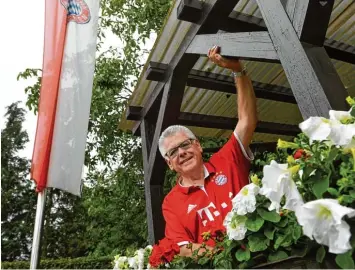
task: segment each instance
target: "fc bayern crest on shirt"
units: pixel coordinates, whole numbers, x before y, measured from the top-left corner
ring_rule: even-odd
[[[215,182],[217,185],[223,185],[227,183],[227,177],[225,175],[221,174],[217,176],[216,175]]]
[[[84,0],[60,0],[62,5],[66,8],[68,13],[67,17],[67,21],[70,22],[75,22],[79,24],[85,24],[89,22],[91,17],[90,12],[90,10],[88,6]]]

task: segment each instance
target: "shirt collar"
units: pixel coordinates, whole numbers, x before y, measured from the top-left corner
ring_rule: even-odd
[[[185,194],[187,194],[195,190],[199,190],[200,188],[200,186],[192,186],[186,187],[181,185],[180,181],[180,177],[178,177],[177,180],[177,184],[178,190]],[[210,175],[210,174],[215,173],[215,169],[213,165],[208,162],[203,164],[204,176],[205,181]]]

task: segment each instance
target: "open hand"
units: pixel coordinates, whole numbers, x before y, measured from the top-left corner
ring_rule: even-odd
[[[207,55],[210,61],[214,62],[216,64],[221,67],[233,70],[234,71],[239,72],[242,70],[242,66],[239,60],[232,59],[228,59],[220,55],[220,50],[221,48],[215,45],[215,46],[210,49],[209,50]]]

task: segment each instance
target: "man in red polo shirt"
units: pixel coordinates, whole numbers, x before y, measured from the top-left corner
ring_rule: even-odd
[[[180,247],[180,256],[191,256],[193,250],[200,248],[202,241],[202,233],[223,226],[224,217],[232,210],[232,199],[248,181],[250,161],[253,157],[249,147],[257,121],[256,102],[255,95],[251,81],[239,61],[223,58],[219,53],[219,48],[215,46],[208,53],[209,59],[218,65],[232,70],[238,94],[238,123],[232,135],[227,143],[204,164],[202,157],[202,149],[194,134],[184,126],[171,126],[164,131],[159,140],[159,148],[169,167],[178,173],[177,184],[164,199],[163,206],[163,213],[166,223],[165,233],[167,238],[177,243]],[[192,250],[185,246],[192,242]]]

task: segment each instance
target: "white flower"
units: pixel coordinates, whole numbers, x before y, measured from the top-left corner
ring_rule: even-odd
[[[144,269],[144,259],[145,249],[141,249],[137,250],[137,256],[138,268],[139,270]]]
[[[223,224],[226,228],[227,234],[229,239],[232,240],[240,240],[244,239],[247,229],[245,225],[245,223],[247,219],[245,216],[239,216],[237,215],[232,211],[227,214],[223,223]]]
[[[321,117],[311,117],[299,124],[299,127],[302,131],[304,133],[310,138],[311,142],[315,140],[319,140],[319,141],[323,140],[327,140],[328,137],[331,131],[330,119],[329,121],[328,119]]]
[[[255,197],[258,193],[260,188],[256,185],[252,183],[243,187],[236,196],[232,199],[233,207],[233,211],[237,213],[239,215],[245,215],[245,214],[254,212],[256,207],[256,199]]]
[[[322,117],[311,117],[303,122],[299,124],[300,129],[310,138],[310,142],[314,141],[318,141],[329,140],[335,145],[340,146],[345,146],[350,144],[352,139],[355,135],[355,124],[343,124],[343,122],[347,120],[352,118],[350,111],[339,111],[329,110],[330,120]]]
[[[138,267],[138,261],[137,259],[139,258],[135,257],[130,257],[126,260],[128,261],[128,265],[130,269],[137,269]]]
[[[269,207],[269,211],[276,209],[276,213],[280,211],[280,201],[285,194],[286,199],[286,203],[283,208],[295,211],[298,206],[303,204],[303,200],[297,189],[296,185],[292,179],[292,174],[297,173],[299,169],[299,165],[297,165],[288,169],[288,164],[279,164],[272,159],[270,165],[264,165],[263,172],[262,187],[259,192],[261,194],[267,197],[271,201],[271,205]]]
[[[147,245],[145,248],[145,250],[150,250],[150,252],[153,248],[152,245]]]
[[[113,269],[122,269],[126,268],[127,257],[126,256],[122,256],[116,255],[115,258],[115,265]]]
[[[303,233],[312,239],[314,238],[319,243],[329,247],[329,252],[336,254],[341,254],[346,252],[352,248],[349,242],[351,236],[349,224],[342,220],[343,216],[347,215],[350,217],[355,216],[355,209],[345,207],[340,205],[337,200],[329,199],[320,199],[306,203],[297,209],[296,214],[298,222],[303,228]]]

